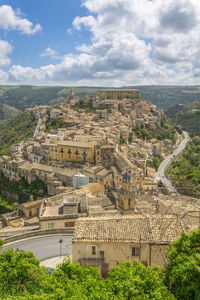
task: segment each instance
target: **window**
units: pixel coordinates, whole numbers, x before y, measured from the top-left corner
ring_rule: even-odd
[[[96,246],[92,246],[92,255],[95,255],[96,253]]]
[[[29,217],[32,217],[32,211],[29,211]]]
[[[100,251],[100,257],[103,258],[104,258],[104,251]]]
[[[76,222],[65,222],[65,226],[66,228],[70,227],[74,227],[75,223]]]
[[[53,229],[53,223],[48,223],[47,226],[48,229]]]
[[[132,247],[132,256],[139,256],[140,254],[140,248],[138,247]]]
[[[129,197],[128,202],[129,207],[131,204],[131,199]]]

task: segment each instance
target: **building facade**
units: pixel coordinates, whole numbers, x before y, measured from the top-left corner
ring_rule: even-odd
[[[166,249],[171,242],[180,236],[183,231],[188,232],[188,229],[182,220],[173,216],[146,216],[136,215],[134,216],[108,217],[81,219],[77,220],[72,248],[73,261],[79,262],[83,265],[88,264],[99,269],[102,276],[106,277],[113,266],[117,266],[120,262],[138,260],[147,266],[158,265],[162,267],[167,263]]]
[[[48,144],[49,151],[49,155],[48,157],[50,160],[62,162],[68,162],[87,163],[85,162],[94,163],[98,163],[101,161],[100,156],[100,150],[97,145],[96,142],[92,142],[84,143],[86,142],[68,141],[62,141],[54,144]]]
[[[98,96],[102,99],[118,99],[120,100],[126,98],[134,99],[138,99],[140,98],[140,94],[139,90],[135,89],[100,89],[102,90],[98,90]]]

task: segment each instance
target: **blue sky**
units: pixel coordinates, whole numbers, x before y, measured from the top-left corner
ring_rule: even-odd
[[[68,85],[111,86],[154,84],[199,84],[200,70],[200,0],[194,0],[94,0],[0,0],[0,84]]]
[[[56,60],[53,60],[48,57],[41,57],[39,56],[48,46],[56,50],[61,55],[72,52],[72,53],[76,52],[75,46],[84,42],[89,41],[90,33],[86,32],[82,33],[76,32],[72,34],[67,33],[67,29],[71,29],[73,20],[77,15],[82,16],[87,15],[87,10],[83,7],[81,5],[80,1],[76,0],[27,0],[12,0],[8,1],[0,1],[1,5],[10,5],[14,11],[20,10],[23,18],[26,18],[34,24],[40,23],[42,29],[38,34],[30,35],[26,35],[22,34],[18,31],[0,29],[0,37],[6,39],[14,48],[10,57],[13,63],[37,68],[48,63],[56,63]]]

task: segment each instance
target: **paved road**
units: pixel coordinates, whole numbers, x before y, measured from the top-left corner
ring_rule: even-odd
[[[8,246],[4,246],[0,252],[6,251],[8,248],[12,248],[16,249],[17,248],[25,250],[29,250],[33,252],[38,259],[43,260],[53,257],[60,256],[60,247],[59,240],[61,239],[63,240],[62,247],[62,255],[69,255],[71,251],[72,243],[72,235],[55,235],[53,236],[48,236],[32,239],[25,240],[23,241],[19,241]]]
[[[172,186],[171,182],[165,177],[164,173],[166,168],[170,165],[172,161],[176,159],[179,154],[183,151],[187,143],[190,139],[188,133],[184,131],[183,133],[185,138],[184,139],[176,150],[162,162],[157,172],[156,176],[159,181],[160,179],[162,183],[167,187],[169,191],[173,193],[177,193],[176,189]]]

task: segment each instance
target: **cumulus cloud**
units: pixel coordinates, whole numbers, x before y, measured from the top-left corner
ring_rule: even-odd
[[[38,56],[43,57],[50,57],[52,59],[59,59],[59,60],[63,58],[57,55],[57,51],[56,51],[53,49],[49,47],[47,48]]]
[[[41,30],[41,28],[40,24],[33,25],[33,23],[26,19],[21,17],[20,14],[20,12],[18,10],[17,12],[13,11],[12,7],[8,5],[3,5],[1,6],[0,7],[0,28],[7,30],[18,30],[24,34],[31,35]]]
[[[56,51],[49,47],[44,50],[46,51],[44,51],[39,55],[42,57],[48,56],[52,57],[56,55]]]
[[[89,85],[104,85],[108,86],[121,85],[156,84],[194,84],[199,83],[200,71],[200,55],[199,51],[200,39],[200,4],[199,0],[151,0],[82,0],[82,5],[88,9],[88,15],[83,17],[77,16],[73,22],[73,32],[77,30],[82,31],[86,30],[90,32],[92,37],[90,43],[76,46],[77,54],[66,54],[60,63],[53,65],[53,64],[36,69],[13,65],[9,71],[9,79],[14,82],[41,83],[51,84],[58,83],[64,84]],[[53,49],[48,48],[40,55],[54,57],[56,54]]]
[[[175,32],[181,32],[185,33],[191,30],[198,25],[197,16],[195,9],[195,7],[192,2],[188,1],[179,1],[181,2],[177,2],[171,3],[167,11],[161,11],[160,22],[161,26],[166,29],[168,29]]]
[[[7,41],[1,40],[0,41],[0,66],[5,66],[9,64],[10,64],[10,60],[8,56],[11,52],[12,51],[12,47]]]

